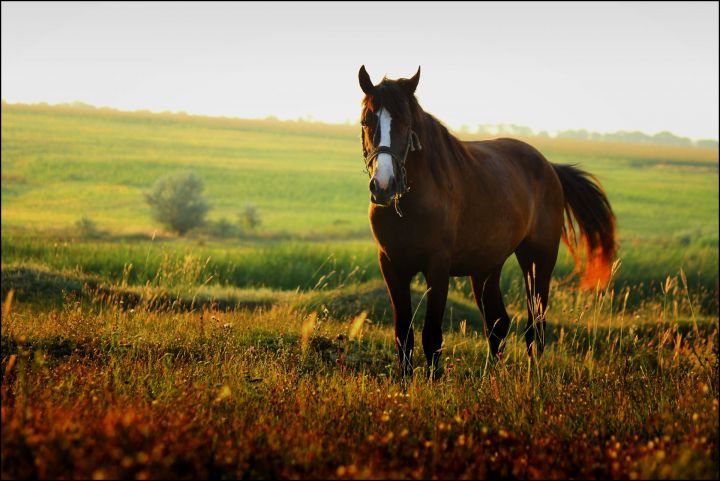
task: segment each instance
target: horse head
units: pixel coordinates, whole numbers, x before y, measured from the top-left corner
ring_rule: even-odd
[[[414,94],[418,84],[420,75],[420,66],[413,78],[392,80],[385,78],[377,85],[373,84],[363,64],[359,71],[359,84],[365,95],[362,104],[361,122],[362,128],[362,143],[366,166],[370,179],[369,187],[372,203],[388,206],[392,200],[397,201],[409,188],[405,165],[409,151],[421,149],[414,129],[419,108]]]

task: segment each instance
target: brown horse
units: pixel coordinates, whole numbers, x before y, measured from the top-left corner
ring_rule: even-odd
[[[551,164],[538,150],[521,141],[507,138],[484,141],[463,142],[455,137],[437,120],[421,108],[415,96],[421,69],[410,79],[388,80],[374,85],[363,65],[358,73],[360,86],[365,95],[362,104],[362,144],[370,182],[371,200],[369,218],[378,249],[380,267],[393,307],[395,334],[402,376],[412,372],[413,338],[410,281],[416,273],[423,272],[429,290],[422,341],[431,377],[439,374],[439,360],[442,342],[442,324],[450,276],[470,276],[475,300],[485,320],[485,329],[493,356],[499,355],[510,324],[499,286],[501,270],[506,259],[514,253],[524,273],[528,308],[528,320],[525,337],[529,354],[543,351],[545,320],[551,278],[561,239],[565,241],[576,261],[576,272],[581,267],[577,246],[586,250],[587,259],[582,285],[596,286],[607,282],[616,249],[614,216],[608,200],[596,178],[574,166]],[[576,237],[573,220],[579,225],[580,241]]]

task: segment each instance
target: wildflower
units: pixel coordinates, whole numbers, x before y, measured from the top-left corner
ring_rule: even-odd
[[[102,480],[107,479],[107,475],[106,474],[103,470],[100,469],[95,471],[92,474],[92,479],[97,480]]]
[[[232,393],[230,387],[227,385],[223,385],[220,390],[216,398],[215,397],[215,402],[218,402],[230,397],[231,397]]]
[[[317,316],[317,312],[312,312],[308,317],[303,323],[301,329],[301,345],[304,352],[307,348],[309,343],[309,339],[311,334],[316,326]]]
[[[366,319],[367,313],[366,311],[362,311],[359,315],[355,317],[351,323],[351,326],[349,332],[349,338],[353,339],[361,337],[361,329]]]

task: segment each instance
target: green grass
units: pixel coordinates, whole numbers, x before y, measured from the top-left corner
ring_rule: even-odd
[[[151,233],[156,229],[142,195],[158,177],[177,170],[193,170],[205,183],[207,196],[214,208],[210,217],[234,219],[245,203],[258,205],[267,232],[301,235],[311,233],[369,237],[367,218],[368,191],[356,126],[334,126],[301,122],[256,121],[122,112],[100,110],[2,104],[2,226],[67,227],[85,214],[97,222],[99,227],[114,231]],[[576,163],[598,176],[605,186],[618,217],[621,240],[688,236],[717,243],[718,223],[718,150],[539,139],[530,139],[554,163]]]
[[[389,301],[381,279],[367,221],[367,179],[362,172],[356,126],[332,126],[300,122],[255,121],[2,104],[2,361],[2,478],[414,478],[717,478],[720,440],[718,433],[718,150],[537,139],[529,140],[555,162],[576,163],[600,177],[618,217],[621,266],[608,290],[590,293],[554,283],[548,315],[547,351],[536,363],[527,360],[523,339],[526,311],[520,271],[512,258],[503,271],[502,285],[512,323],[503,360],[490,361],[481,318],[464,279],[453,279],[444,320],[443,379],[434,383],[424,378],[421,339],[425,287],[420,276],[413,283],[416,376],[404,383],[398,379]],[[192,170],[205,181],[214,219],[235,217],[247,202],[257,205],[263,220],[260,231],[234,239],[213,239],[201,233],[178,239],[155,226],[141,195],[158,177],[175,170]],[[74,224],[85,215],[101,230],[87,239]],[[554,276],[562,277],[572,269],[564,247]],[[362,326],[358,336],[351,335],[352,326]]]
[[[366,183],[363,179],[361,157],[355,150],[357,140],[344,127],[324,127],[318,132],[304,124],[193,118],[186,117],[112,113],[66,109],[11,106],[2,106],[3,225],[67,226],[85,214],[102,227],[126,231],[142,230],[152,232],[155,228],[142,195],[158,177],[173,171],[192,170],[206,183],[206,195],[214,206],[213,216],[234,218],[246,202],[257,205],[262,215],[265,228],[275,232],[339,231],[347,234],[368,233],[367,225],[363,221],[367,208]]]
[[[206,183],[206,195],[213,206],[210,219],[225,217],[232,222],[247,202],[257,205],[263,223],[254,237],[260,243],[231,242],[214,249],[196,249],[195,241],[171,243],[168,250],[203,260],[210,256],[218,283],[239,286],[263,286],[286,289],[312,287],[317,280],[310,274],[333,252],[347,273],[356,266],[344,261],[356,254],[358,266],[370,277],[378,277],[367,218],[367,180],[362,171],[357,127],[294,122],[258,121],[56,107],[2,104],[2,209],[3,261],[48,261],[54,266],[118,276],[127,262],[138,268],[151,246],[134,240],[165,233],[152,220],[142,194],[160,176],[176,170],[192,170]],[[631,283],[660,283],[683,268],[692,283],[712,290],[717,283],[718,221],[718,155],[716,150],[536,138],[528,139],[556,163],[577,163],[600,178],[617,213],[622,267],[619,280]],[[72,226],[83,216],[93,220],[100,231],[108,231],[111,243],[75,245],[57,257],[55,247],[19,247],[13,236],[59,237],[78,237]],[[266,247],[269,240],[338,241],[319,248],[316,241],[303,246]],[[567,264],[564,250],[556,273],[566,273]],[[130,273],[144,283],[152,274]],[[254,246],[259,247],[260,260],[253,259]],[[53,250],[54,260],[50,261],[44,248]],[[345,239],[359,240],[354,244],[339,242]],[[147,267],[157,269],[157,261]]]
[[[1,247],[3,266],[38,264],[57,271],[72,271],[99,276],[110,282],[122,282],[137,286],[147,285],[170,288],[181,286],[191,289],[201,285],[211,288],[264,288],[293,291],[319,290],[381,280],[375,247],[372,242],[357,240],[315,242],[311,241],[263,241],[156,239],[115,239],[87,240],[69,236],[58,237],[24,233],[3,235]],[[636,305],[643,300],[643,294],[659,293],[666,278],[684,273],[691,289],[704,297],[700,305],[705,312],[717,309],[716,297],[718,252],[717,247],[696,242],[689,245],[675,238],[651,242],[636,241],[635,249],[626,249],[620,252],[621,265],[615,279],[616,288],[634,287],[630,305]],[[524,295],[521,273],[516,260],[511,257],[505,265],[500,285],[507,296],[518,297]],[[563,245],[554,273],[555,279],[562,279],[572,271],[572,262]],[[469,300],[472,294],[466,277],[451,280],[451,288]],[[421,284],[422,276],[417,275],[417,282]]]

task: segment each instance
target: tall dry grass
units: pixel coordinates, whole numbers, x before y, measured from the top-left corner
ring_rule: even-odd
[[[480,326],[462,322],[446,327],[442,358],[446,375],[438,382],[425,378],[422,352],[415,352],[416,374],[409,382],[400,382],[391,325],[362,313],[346,316],[325,305],[309,312],[290,301],[252,310],[221,310],[210,305],[190,311],[160,310],[150,303],[126,307],[118,297],[87,302],[69,296],[60,307],[42,309],[5,298],[2,322],[2,477],[152,478],[159,477],[320,477],[343,478],[392,477],[424,478],[441,477],[478,478],[492,477],[715,478],[718,468],[718,319],[700,315],[683,277],[667,278],[662,295],[635,309],[627,306],[629,291],[608,289],[585,293],[566,288],[554,288],[545,354],[534,362],[525,354],[524,335],[525,322],[523,301],[508,306],[514,317],[502,361],[492,361]]]

